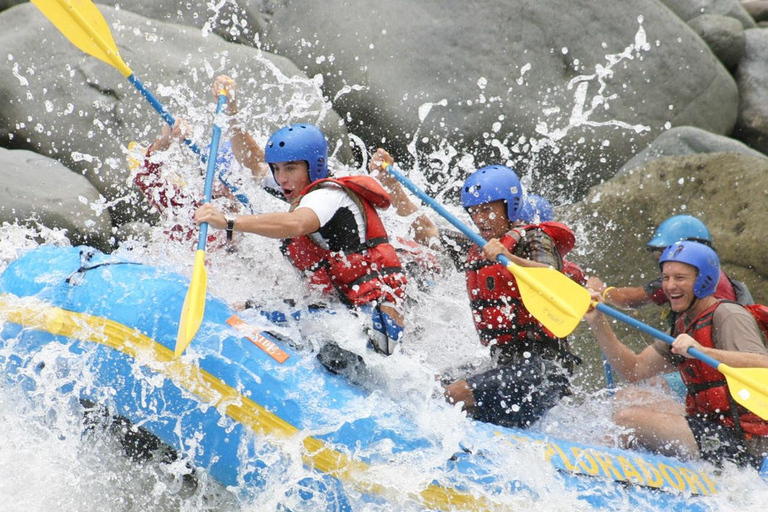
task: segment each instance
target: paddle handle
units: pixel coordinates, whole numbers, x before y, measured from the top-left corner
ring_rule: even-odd
[[[603,353],[601,353],[601,358],[604,375],[606,382],[606,387],[612,394],[615,387],[615,383],[613,375],[613,370],[611,365]]]
[[[205,178],[203,204],[211,202],[213,182],[215,174],[217,157],[221,134],[221,128],[214,120],[212,137],[209,154],[207,161],[206,180]],[[204,250],[206,246],[208,223],[203,222],[200,226],[200,230],[197,250]],[[226,94],[219,94],[216,111],[216,117],[221,111],[223,106],[226,101]]]
[[[612,308],[604,303],[597,303],[596,307],[599,311],[638,329],[670,345],[674,342],[674,338],[668,334],[661,331],[623,313]],[[718,370],[718,368],[721,363],[715,359],[705,354],[699,350],[693,347],[689,347],[687,351],[691,356]]]
[[[240,203],[248,208],[253,213],[253,208],[249,200],[246,195],[241,192],[239,187],[232,183],[228,180],[225,174],[225,169],[221,168],[218,172],[218,177],[220,182],[229,189],[229,190]]]
[[[459,230],[481,248],[488,243],[481,236],[452,214],[439,203],[418,187],[406,177],[393,165],[385,165],[386,171],[413,193]],[[511,260],[502,254],[498,254],[497,260],[506,267],[510,267],[517,266]]]

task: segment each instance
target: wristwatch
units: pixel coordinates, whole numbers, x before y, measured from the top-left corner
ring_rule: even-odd
[[[236,216],[234,215],[224,215],[227,222],[226,229],[226,237],[228,241],[231,241],[233,237],[234,227]]]

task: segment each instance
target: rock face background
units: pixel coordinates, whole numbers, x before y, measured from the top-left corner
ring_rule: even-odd
[[[645,248],[658,224],[671,215],[688,214],[698,217],[708,226],[725,271],[734,278],[748,283],[757,302],[768,302],[768,290],[765,285],[765,277],[768,273],[768,254],[764,238],[748,234],[761,233],[768,220],[768,211],[765,207],[768,194],[768,159],[730,152],[716,152],[678,157],[664,157],[647,164],[626,175],[593,188],[583,202],[567,208],[567,217],[580,219],[584,231],[580,233],[589,243],[583,245],[582,263],[592,267],[610,283],[625,283],[638,287],[657,275],[657,267]],[[628,271],[627,261],[634,267]]]
[[[695,126],[717,134],[730,134],[735,122],[738,97],[735,82],[696,33],[654,0],[631,0],[611,6],[592,0],[532,0],[471,2],[435,0],[390,2],[330,0],[323,2],[292,0],[273,12],[264,40],[269,48],[286,55],[310,74],[322,73],[326,95],[333,97],[353,83],[365,86],[336,98],[334,105],[341,114],[351,113],[365,139],[376,141],[384,137],[402,158],[409,142],[415,140],[421,153],[456,150],[476,157],[467,170],[499,160],[509,160],[525,170],[538,169],[540,177],[559,183],[568,182],[568,190],[576,195],[607,177],[661,132],[666,124]],[[425,118],[418,114],[425,103],[437,104]]]
[[[129,141],[152,142],[163,124],[160,117],[116,69],[79,50],[65,39],[33,5],[26,3],[0,13],[0,45],[4,50],[3,64],[5,71],[0,76],[0,144],[12,148],[28,149],[52,157],[86,178],[110,203],[114,221],[121,224],[146,215],[140,196],[131,189],[125,154]],[[210,88],[214,77],[222,72],[237,77],[244,115],[266,118],[253,128],[254,135],[265,140],[272,131],[289,122],[308,121],[320,124],[327,134],[333,149],[345,133],[340,120],[320,94],[315,84],[305,78],[289,60],[245,46],[225,42],[221,38],[179,25],[155,22],[128,11],[101,7],[122,56],[133,72],[175,116],[190,120],[194,129],[192,137],[204,151],[210,136],[215,106]],[[340,156],[348,159],[348,148]]]
[[[113,242],[109,240],[112,233],[112,225],[110,215],[98,191],[82,176],[72,172],[59,162],[30,151],[0,149],[0,216],[7,219],[14,218],[18,223],[34,227],[39,225],[67,230],[69,238],[73,243],[91,245],[107,251]]]
[[[404,167],[425,175],[446,201],[467,173],[488,162],[514,165],[531,191],[548,195],[580,230],[581,262],[610,281],[637,282],[654,268],[640,269],[644,245],[657,223],[682,211],[698,215],[710,226],[726,267],[751,284],[755,297],[767,302],[765,280],[768,270],[762,233],[767,189],[751,183],[763,183],[768,151],[768,32],[762,25],[768,14],[767,2],[727,0],[558,0],[418,1],[281,0],[204,2],[173,0],[120,0],[100,6],[124,60],[176,117],[192,120],[197,144],[205,148],[213,118],[212,78],[221,72],[237,77],[242,105],[240,118],[262,143],[277,126],[300,121],[318,122],[327,133],[337,161],[361,165],[361,150],[384,146],[397,155]],[[124,154],[128,141],[151,143],[163,123],[118,71],[73,47],[30,3],[8,0],[0,4],[0,146],[34,151],[59,162],[93,188],[87,195],[53,182],[37,186],[68,198],[47,205],[48,212],[58,208],[56,226],[88,198],[85,210],[75,215],[88,226],[67,225],[71,237],[109,246],[120,242],[114,235],[125,226],[156,219],[132,185]],[[24,222],[44,209],[33,204],[26,209],[0,208],[0,220]],[[6,180],[7,198],[22,197],[29,182]],[[17,164],[1,163],[0,173],[18,173]],[[197,158],[189,153],[185,164],[194,168]]]

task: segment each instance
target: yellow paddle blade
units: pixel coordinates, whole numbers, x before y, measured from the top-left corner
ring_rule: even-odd
[[[589,307],[591,299],[589,292],[585,288],[555,269],[543,267],[522,267],[511,262],[506,267],[515,277],[522,301],[525,307],[531,314],[557,337],[566,337],[576,328]]]
[[[731,394],[736,402],[743,406],[757,415],[764,420],[768,420],[768,369],[764,368],[733,368],[722,363],[718,365],[717,370],[724,374]]]
[[[204,315],[207,286],[207,272],[204,265],[205,255],[205,250],[197,250],[195,254],[195,259],[193,273],[189,288],[184,302],[179,323],[179,327],[176,344],[174,352],[175,357],[180,356],[188,346],[197,333],[202,321]]]
[[[120,57],[115,43],[107,23],[102,14],[90,0],[30,0],[68,40],[81,50],[115,67],[126,77],[131,76],[132,72]]]
[[[128,149],[127,158],[128,166],[130,171],[135,171],[142,165],[143,157],[146,152],[146,148],[142,147],[136,141],[131,141],[128,145]]]

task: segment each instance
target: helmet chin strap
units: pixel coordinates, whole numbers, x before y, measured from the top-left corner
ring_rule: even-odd
[[[694,293],[694,296],[688,307],[681,313],[684,314],[685,314],[693,308],[699,299],[698,298]]]

